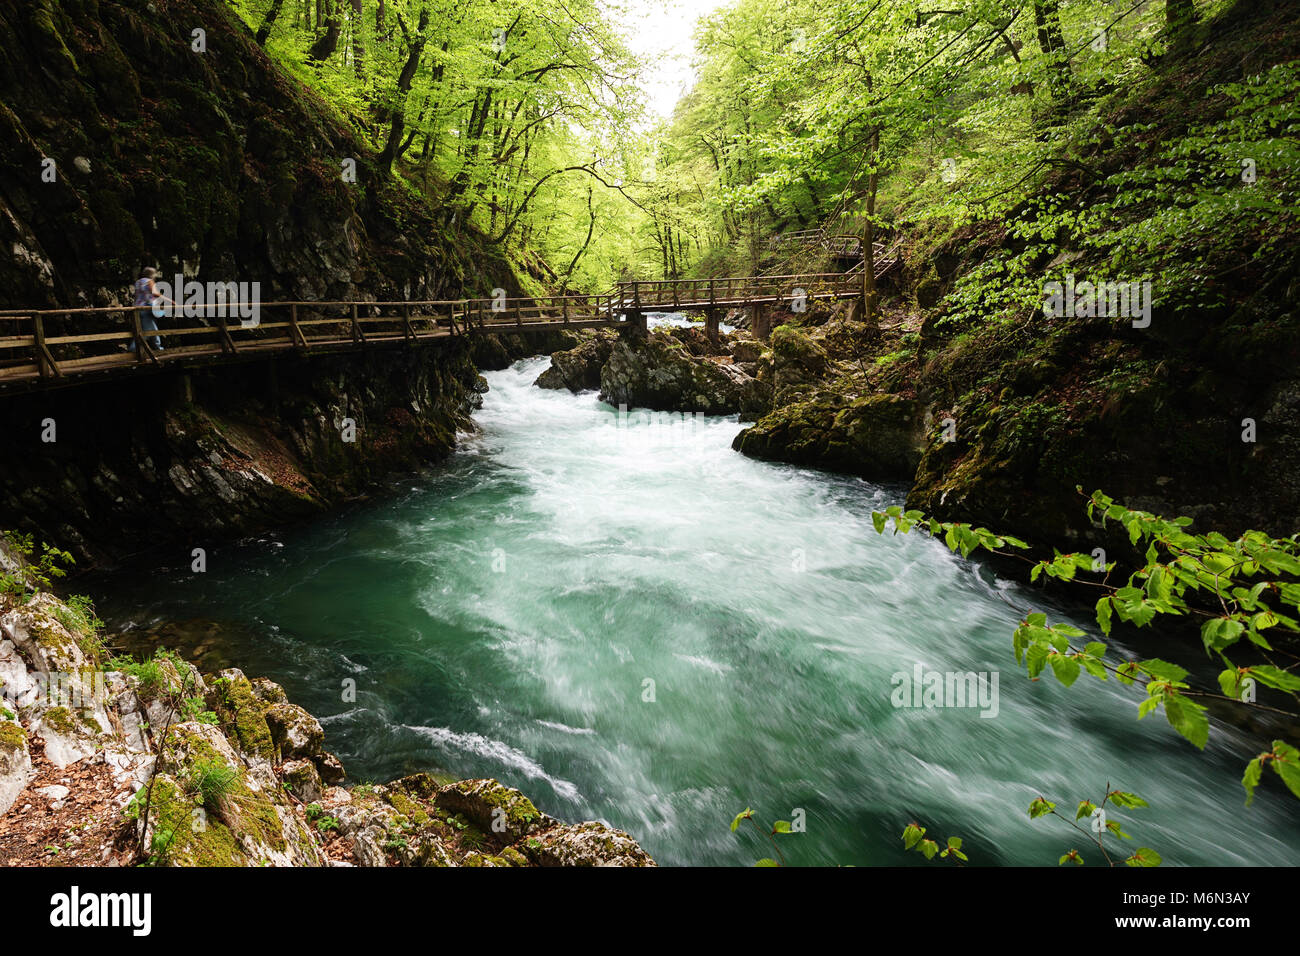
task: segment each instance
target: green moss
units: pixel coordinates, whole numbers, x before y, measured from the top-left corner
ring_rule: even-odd
[[[225,731],[235,737],[241,749],[248,753],[268,759],[274,759],[275,749],[270,730],[265,718],[269,705],[256,697],[248,678],[241,677],[235,680],[221,679],[214,684],[214,709]]]
[[[22,727],[15,723],[6,722],[0,722],[0,747],[10,752],[16,751],[25,746],[26,734]]]
[[[47,710],[42,719],[44,723],[50,726],[59,733],[67,735],[76,731],[76,720],[71,711],[64,707],[54,707]]]
[[[408,820],[413,826],[422,827],[430,822],[430,815],[422,806],[406,794],[397,790],[386,793],[386,799],[400,815]]]

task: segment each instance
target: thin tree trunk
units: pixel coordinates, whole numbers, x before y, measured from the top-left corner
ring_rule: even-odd
[[[276,21],[280,14],[283,4],[283,0],[273,0],[255,36],[255,42],[260,46],[265,46],[274,27]]]
[[[325,21],[326,25],[325,33],[320,36],[308,51],[307,57],[310,62],[320,63],[329,59],[337,48],[341,34],[341,19],[339,15],[339,0],[325,0],[328,4],[328,10]],[[321,7],[318,3],[318,24]]]
[[[403,137],[405,126],[405,102],[411,88],[427,39],[425,35],[429,20],[429,7],[422,5],[418,23],[418,35],[412,38],[399,14],[398,21],[408,42],[408,57],[399,77],[397,87],[398,101],[392,113],[389,137],[377,160],[381,173],[385,176],[389,175]]]
[[[1034,0],[1033,5],[1039,45],[1043,56],[1048,59],[1048,84],[1054,111],[1058,116],[1064,113],[1069,99],[1072,76],[1065,49],[1065,44],[1060,22],[1058,0]]]

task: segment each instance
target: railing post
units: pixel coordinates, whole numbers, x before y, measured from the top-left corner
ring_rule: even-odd
[[[220,344],[223,353],[231,354],[235,354],[235,347],[229,333],[226,319],[225,310],[222,308],[217,316],[217,325]]]
[[[306,343],[298,324],[298,305],[295,303],[290,306],[290,338],[294,348],[305,347]]]
[[[34,350],[39,373],[42,378],[53,377],[61,377],[61,373],[46,343],[42,315],[36,312],[33,316],[33,332]]]
[[[145,341],[139,315],[140,310],[134,307],[131,311],[131,319],[133,330],[133,336],[136,347],[137,362],[142,363],[149,361],[152,356],[149,347]]]
[[[354,302],[351,306],[351,332],[354,344],[365,344],[365,339],[359,324],[359,309],[358,304]]]

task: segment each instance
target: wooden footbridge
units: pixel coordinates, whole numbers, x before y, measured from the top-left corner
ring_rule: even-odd
[[[142,328],[139,309],[129,307],[0,311],[0,392],[55,387],[167,368],[188,368],[283,355],[312,355],[410,346],[455,337],[497,333],[532,334],[560,329],[625,328],[645,332],[647,312],[704,311],[708,333],[716,336],[719,317],[726,309],[753,308],[755,335],[766,338],[763,307],[785,302],[852,299],[862,295],[861,269],[849,273],[623,282],[606,294],[434,301],[295,301],[167,307],[156,332]]]

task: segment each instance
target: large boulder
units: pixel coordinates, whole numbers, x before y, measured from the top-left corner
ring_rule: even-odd
[[[772,383],[774,391],[774,402],[778,407],[800,399],[812,388],[816,388],[826,377],[831,364],[827,352],[808,335],[789,325],[782,325],[775,329],[771,337]]]
[[[878,394],[842,403],[826,400],[802,402],[780,407],[735,438],[733,448],[751,457],[830,469],[877,480],[912,479],[926,446],[923,418],[918,402],[894,395]]]
[[[541,374],[535,383],[538,387],[549,389],[567,389],[575,393],[587,390],[595,390],[601,388],[601,371],[609,357],[618,336],[610,334],[597,334],[587,339],[575,348],[551,354],[551,367]]]
[[[622,338],[614,345],[601,373],[601,399],[609,404],[665,411],[695,412],[717,415],[733,414],[740,410],[742,385],[748,376],[734,367],[723,368],[723,362],[692,356],[682,343],[672,336],[656,331],[638,341]]]

